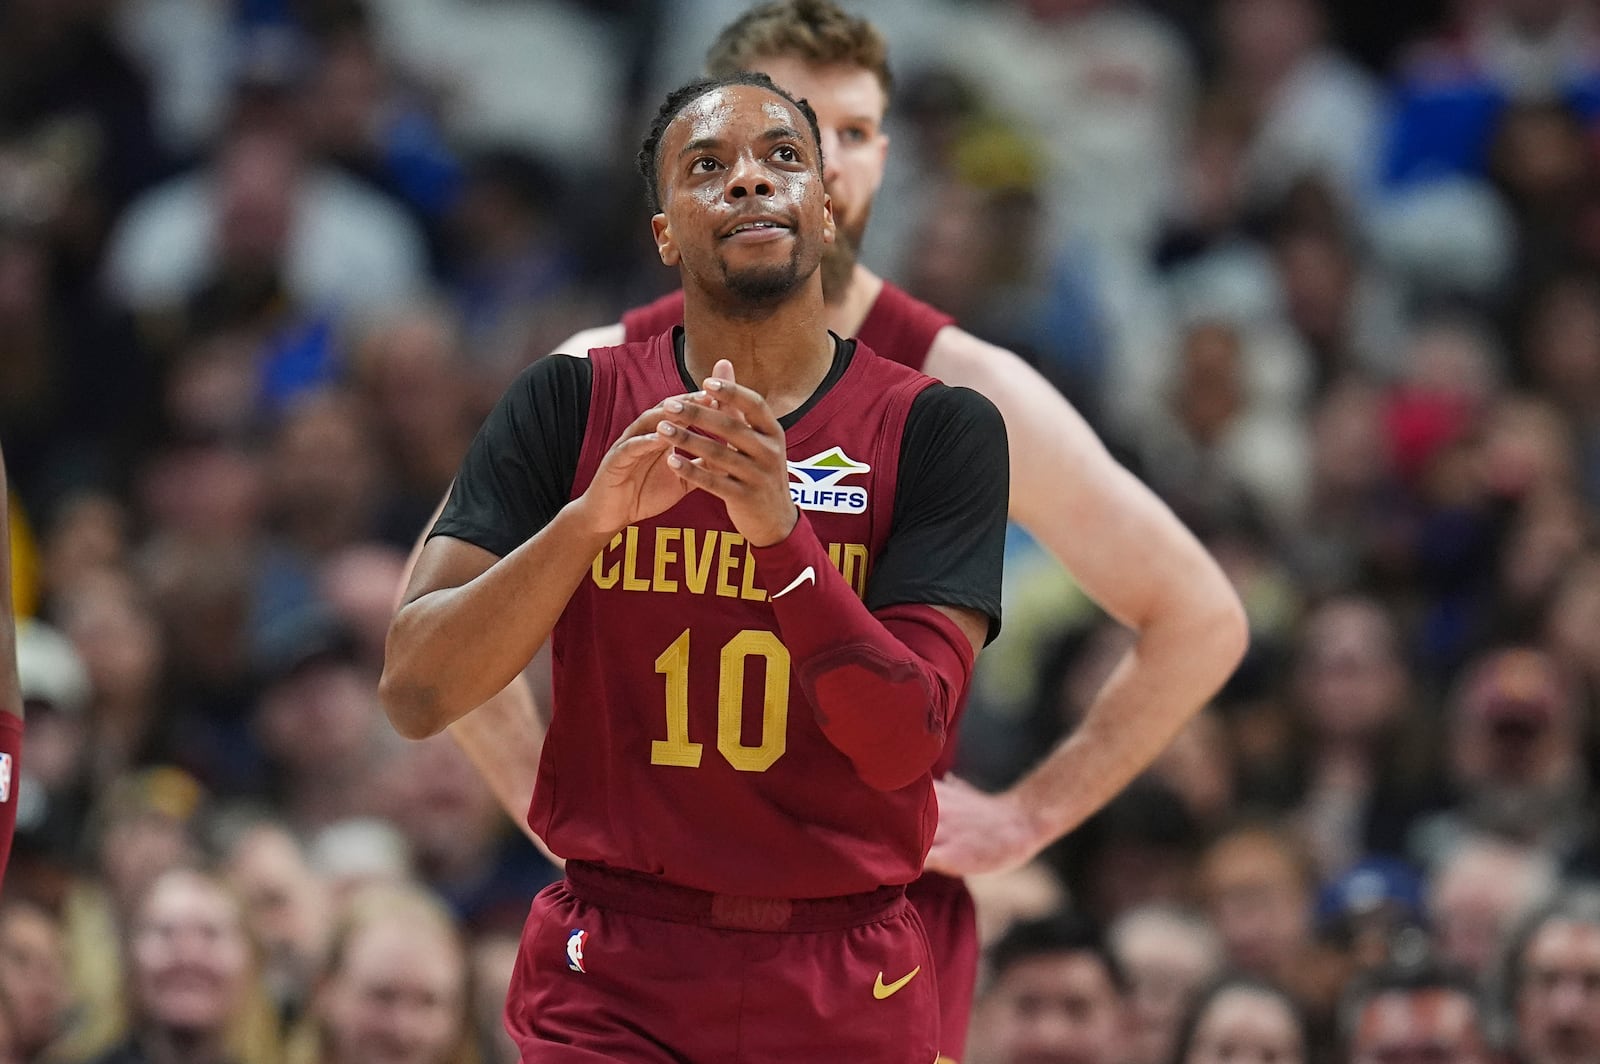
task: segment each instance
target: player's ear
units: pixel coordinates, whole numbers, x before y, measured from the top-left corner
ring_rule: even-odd
[[[674,267],[680,263],[680,256],[667,219],[664,213],[656,213],[651,220],[652,233],[658,250],[658,255],[665,266]]]
[[[825,244],[833,244],[836,239],[836,226],[831,196],[824,192],[822,205],[824,222],[822,232],[822,239]]]

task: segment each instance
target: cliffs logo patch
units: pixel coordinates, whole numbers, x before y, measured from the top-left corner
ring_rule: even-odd
[[[588,932],[581,929],[574,929],[569,936],[566,947],[569,968],[574,971],[587,974],[583,961],[584,955],[584,949],[588,936]]]
[[[871,466],[849,458],[840,447],[836,446],[804,460],[788,462],[791,495],[797,507],[814,511],[855,514],[864,513],[867,507],[868,493],[864,486],[840,484],[845,478],[870,472]]]

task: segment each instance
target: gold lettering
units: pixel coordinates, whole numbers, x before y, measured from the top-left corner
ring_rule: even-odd
[[[864,544],[848,543],[844,545],[844,563],[842,574],[847,582],[854,588],[858,596],[864,599],[869,565],[868,551]]]
[[[676,550],[669,547],[668,543],[676,543],[686,530],[676,528],[658,527],[656,531],[655,552],[652,585],[653,590],[659,592],[674,592],[678,590],[678,585],[676,580],[666,575],[667,562],[676,561],[678,556]]]
[[[595,584],[602,589],[609,589],[615,586],[618,581],[619,564],[613,562],[609,568],[602,568],[607,552],[615,550],[623,540],[620,532],[613,537],[608,546],[599,553],[594,560],[592,567],[592,577]]]
[[[738,562],[732,551],[745,542],[742,535],[735,532],[724,532],[721,537],[721,546],[718,558],[716,594],[722,597],[738,598],[738,591],[729,581],[730,572]]]
[[[832,542],[827,545],[827,551],[831,564],[837,569],[841,569],[841,561],[840,552],[841,544]]]
[[[638,526],[631,525],[626,528],[626,543],[623,566],[623,590],[628,591],[648,591],[650,586],[648,581],[638,576]]]
[[[765,601],[767,596],[764,589],[758,588],[754,585],[755,569],[755,560],[750,546],[746,543],[742,567],[742,580],[740,590],[741,599],[752,601]]]
[[[684,538],[685,584],[690,592],[696,594],[705,593],[718,538],[718,531],[708,531],[697,552],[697,538],[694,529],[684,529]]]

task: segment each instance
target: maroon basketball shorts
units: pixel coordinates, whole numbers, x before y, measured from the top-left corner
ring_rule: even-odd
[[[926,937],[916,912],[898,887],[832,899],[794,900],[743,898],[685,889],[580,862],[568,862],[565,880],[542,890],[533,903],[510,986],[504,1021],[526,1064],[731,1064],[872,1062],[876,1064],[934,1064],[938,1051],[939,989]]]
[[[939,1059],[954,1062],[963,1059],[973,1004],[979,964],[979,945],[973,900],[963,880],[929,872],[907,886],[907,898],[916,910],[925,929],[938,975],[940,1022]]]

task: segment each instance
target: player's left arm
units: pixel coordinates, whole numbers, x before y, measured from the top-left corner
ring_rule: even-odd
[[[953,778],[939,783],[940,824],[927,866],[956,876],[1018,867],[1092,815],[1144,770],[1232,673],[1247,647],[1248,631],[1243,608],[1216,561],[1150,490],[1114,460],[1081,416],[1039,374],[1011,352],[986,343],[952,326],[941,332],[928,356],[927,373],[983,393],[1001,410],[1011,442],[1011,515],[1060,560],[1094,602],[1136,633],[1137,641],[1113,672],[1070,736],[1008,791],[989,796]]]
[[[10,519],[8,485],[3,454],[0,454],[0,529],[6,534],[0,544],[0,629],[0,884],[3,884],[15,827],[20,780],[19,763],[23,730],[23,709],[16,654],[16,632],[10,551]]]

